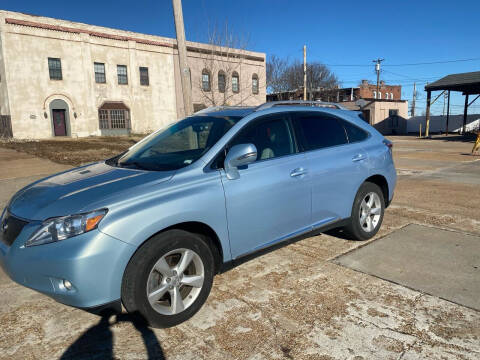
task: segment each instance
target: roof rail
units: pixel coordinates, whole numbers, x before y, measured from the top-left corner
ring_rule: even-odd
[[[254,107],[248,106],[225,106],[221,105],[223,106],[211,106],[198,111],[194,113],[196,115],[200,114],[204,114],[218,111],[225,110],[233,110],[250,109],[254,109]]]
[[[267,102],[257,107],[254,111],[258,111],[278,106],[305,106],[320,107],[333,108],[337,109],[346,110],[347,109],[337,103],[327,102],[316,101],[294,100],[287,100],[285,101],[277,101]]]

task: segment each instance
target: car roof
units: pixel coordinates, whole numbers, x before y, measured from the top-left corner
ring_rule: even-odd
[[[214,106],[203,109],[193,114],[195,116],[234,117],[238,117],[242,118],[248,115],[258,111],[262,113],[277,112],[280,108],[284,111],[290,111],[295,110],[299,111],[320,110],[318,109],[327,110],[338,110],[343,111],[347,110],[339,104],[333,103],[314,101],[305,101],[301,100],[295,101],[292,100],[288,101],[280,101],[268,102],[258,106]]]
[[[242,118],[254,112],[257,107],[216,107],[214,108],[208,108],[195,113],[194,116],[204,116],[225,117],[231,117],[233,116]]]

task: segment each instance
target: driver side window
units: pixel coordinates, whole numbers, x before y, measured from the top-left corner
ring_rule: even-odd
[[[239,144],[251,143],[255,145],[257,149],[257,161],[270,159],[288,155],[295,153],[295,148],[292,133],[289,124],[283,117],[275,116],[270,116],[266,119],[260,120],[260,122],[256,121],[252,124],[241,130],[239,134],[235,137],[229,145],[229,147]]]

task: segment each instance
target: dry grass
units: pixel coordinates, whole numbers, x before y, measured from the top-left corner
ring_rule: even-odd
[[[0,146],[48,159],[54,162],[68,165],[77,166],[82,164],[101,160],[112,157],[124,151],[144,137],[146,135],[133,135],[129,136],[91,137],[74,139],[70,138],[46,140],[4,140],[0,141]]]

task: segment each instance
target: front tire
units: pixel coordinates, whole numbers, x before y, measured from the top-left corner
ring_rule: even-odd
[[[382,190],[378,185],[368,182],[364,182],[357,193],[353,204],[350,222],[344,229],[349,238],[353,240],[367,240],[376,235],[382,223],[385,209],[385,202]]]
[[[156,235],[139,248],[130,261],[125,271],[122,284],[122,302],[128,312],[140,314],[151,326],[161,328],[174,326],[191,318],[201,307],[208,297],[212,285],[214,272],[214,260],[209,246],[200,236],[181,230],[174,229]]]

